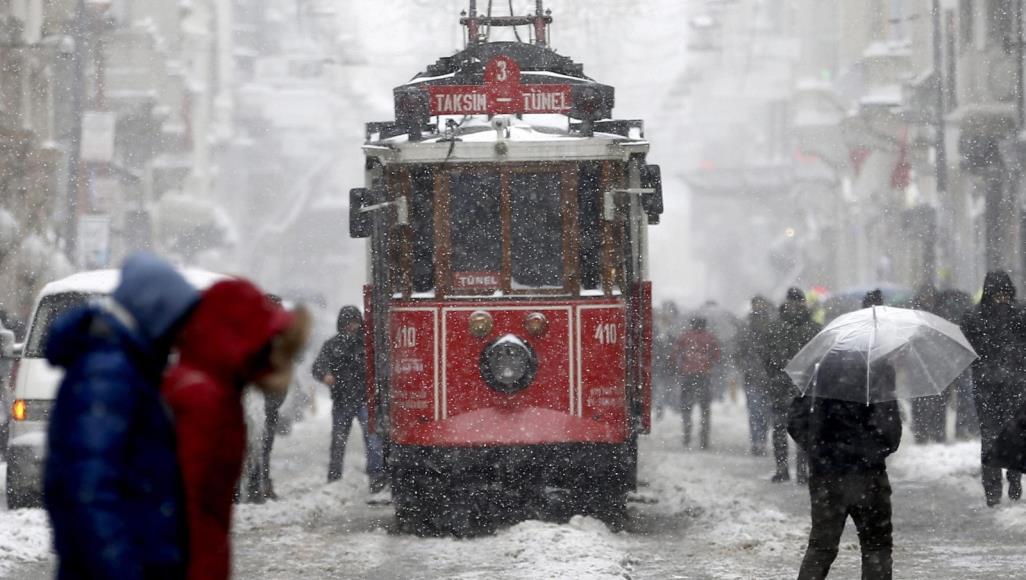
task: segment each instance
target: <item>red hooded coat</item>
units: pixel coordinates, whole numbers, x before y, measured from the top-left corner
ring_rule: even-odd
[[[718,342],[712,333],[706,330],[692,330],[686,331],[678,340],[674,346],[678,361],[679,369],[682,374],[693,375],[708,374],[719,361],[722,356]]]
[[[230,575],[230,524],[234,489],[241,472],[246,446],[246,431],[241,391],[262,369],[255,368],[254,362],[274,337],[290,324],[291,315],[268,300],[258,288],[242,279],[219,282],[206,291],[179,336],[180,356],[178,363],[165,375],[162,391],[175,416],[178,449],[185,489],[189,535],[188,579],[227,579]]]

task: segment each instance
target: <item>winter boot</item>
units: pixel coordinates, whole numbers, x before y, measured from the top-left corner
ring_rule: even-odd
[[[770,480],[773,483],[781,483],[786,482],[790,480],[790,476],[788,470],[780,470],[772,476]]]
[[[1009,478],[1008,493],[1009,499],[1013,501],[1017,501],[1021,499],[1022,494],[1022,490],[1021,479],[1017,478]]]

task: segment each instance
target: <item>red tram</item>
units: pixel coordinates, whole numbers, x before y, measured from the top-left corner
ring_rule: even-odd
[[[367,124],[366,187],[351,191],[350,235],[369,240],[369,281],[366,292],[373,423],[386,441],[396,514],[400,529],[444,533],[486,528],[513,514],[530,517],[555,497],[574,512],[598,515],[617,527],[625,521],[626,495],[636,485],[637,437],[650,429],[651,287],[647,279],[647,227],[660,221],[662,198],[659,167],[645,163],[648,149],[641,120],[611,120],[615,89],[584,76],[583,66],[552,51],[545,42],[552,19],[539,0],[536,14],[522,17],[479,16],[473,1],[462,19],[469,40],[463,51],[439,61],[394,91],[396,121]],[[530,42],[488,42],[481,31],[498,26],[528,26],[533,32]]]

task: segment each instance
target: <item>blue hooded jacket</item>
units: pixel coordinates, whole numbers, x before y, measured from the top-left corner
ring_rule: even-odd
[[[56,398],[50,420],[43,496],[53,526],[55,549],[59,558],[58,578],[140,579],[185,569],[187,546],[184,501],[172,419],[158,391],[175,329],[197,302],[200,294],[167,263],[152,255],[135,254],[124,262],[121,281],[109,305],[92,304],[69,312],[54,322],[44,352],[50,363],[67,371]]]

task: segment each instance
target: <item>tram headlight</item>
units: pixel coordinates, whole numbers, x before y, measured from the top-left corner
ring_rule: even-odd
[[[536,337],[544,334],[548,326],[548,322],[545,316],[539,312],[534,312],[527,316],[524,321],[524,328],[529,334]]]
[[[478,338],[483,338],[490,334],[494,326],[493,320],[490,314],[486,311],[478,310],[471,314],[468,320],[469,333]]]
[[[526,388],[534,379],[537,369],[537,358],[531,347],[514,335],[508,334],[492,342],[482,353],[480,364],[482,376],[489,386],[496,390],[507,394],[511,394]]]

